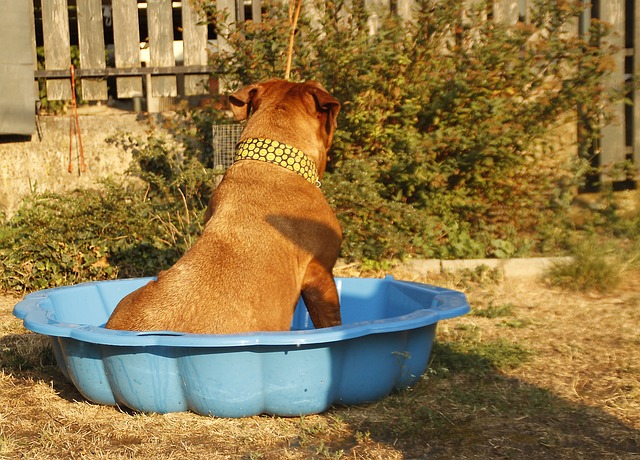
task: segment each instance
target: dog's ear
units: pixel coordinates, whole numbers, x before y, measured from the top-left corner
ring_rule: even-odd
[[[229,95],[229,100],[235,121],[241,121],[247,119],[251,111],[252,105],[252,101],[255,97],[260,87],[260,84],[253,84],[244,87]]]
[[[326,131],[330,141],[332,140],[337,124],[337,119],[341,106],[340,102],[334,97],[319,83],[312,81],[306,81],[310,86],[309,92],[312,94],[316,102],[319,111],[327,113],[326,127]]]

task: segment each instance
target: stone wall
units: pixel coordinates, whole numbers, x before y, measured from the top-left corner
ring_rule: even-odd
[[[46,191],[63,192],[81,188],[97,187],[101,178],[122,175],[129,166],[131,155],[120,147],[107,143],[105,139],[120,132],[130,132],[139,137],[146,138],[149,125],[147,121],[139,121],[136,114],[128,112],[104,109],[94,114],[85,114],[78,116],[87,172],[81,173],[78,158],[78,138],[73,136],[73,172],[68,173],[70,144],[70,116],[40,116],[37,121],[38,132],[29,139],[18,141],[14,138],[4,139],[0,135],[0,213],[10,217],[18,208],[22,199],[33,191],[42,192]]]

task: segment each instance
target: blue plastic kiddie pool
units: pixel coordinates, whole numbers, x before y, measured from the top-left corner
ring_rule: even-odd
[[[78,285],[44,290],[27,295],[14,309],[15,316],[22,319],[27,329],[50,337],[57,362],[62,372],[88,400],[101,404],[125,406],[138,411],[163,413],[186,411],[223,417],[242,417],[263,413],[290,416],[322,412],[334,404],[354,405],[378,400],[391,392],[415,384],[427,367],[438,321],[462,315],[470,311],[466,296],[456,291],[387,277],[383,279],[336,278],[341,304],[343,326],[315,330],[302,300],[298,303],[290,331],[218,335],[203,335],[168,332],[137,332],[108,330],[103,327],[119,300],[130,292],[149,282],[149,278],[84,283]]]

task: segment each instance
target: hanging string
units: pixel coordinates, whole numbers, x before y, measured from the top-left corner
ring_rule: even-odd
[[[72,114],[70,120],[70,140],[69,159],[68,172],[72,174],[73,168],[73,149],[74,129],[77,134],[78,140],[79,155],[80,163],[80,172],[86,172],[86,167],[80,127],[78,113],[77,109],[76,92],[75,69],[73,63],[70,67],[71,85],[72,107]],[[75,120],[75,126],[73,125]]]
[[[284,79],[289,80],[291,71],[293,51],[295,35],[296,30],[300,12],[302,4],[302,0],[289,0],[289,22],[290,26],[289,43],[286,64]]]

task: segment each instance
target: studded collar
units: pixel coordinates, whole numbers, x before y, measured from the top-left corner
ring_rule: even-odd
[[[275,164],[297,173],[311,183],[319,187],[321,186],[315,163],[299,149],[280,142],[268,139],[250,138],[238,143],[235,155],[234,160],[256,160]]]

